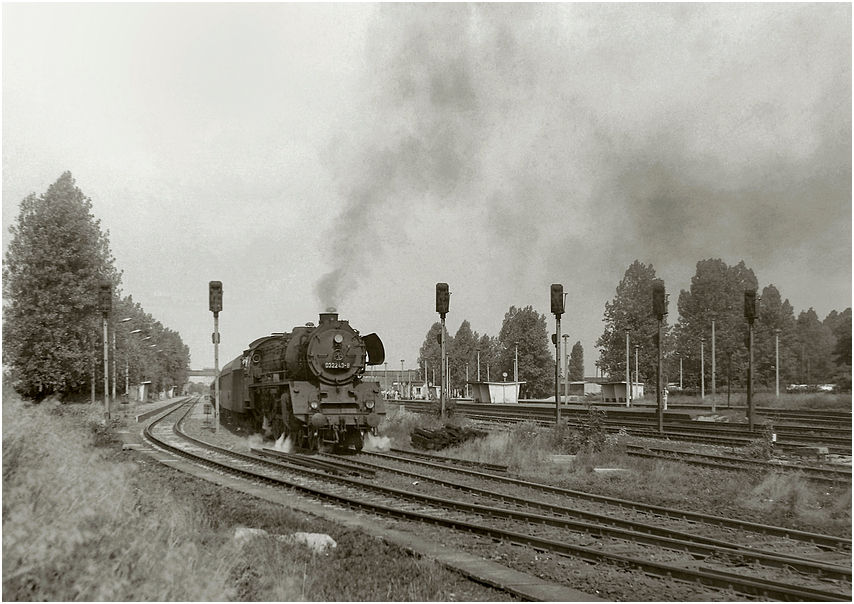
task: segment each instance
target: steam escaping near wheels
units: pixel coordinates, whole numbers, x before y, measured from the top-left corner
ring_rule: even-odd
[[[369,433],[365,435],[363,451],[389,451],[391,448],[391,438],[387,436],[375,436]]]

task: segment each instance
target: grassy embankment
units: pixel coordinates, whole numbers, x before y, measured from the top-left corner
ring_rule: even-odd
[[[503,599],[503,594],[476,585],[430,561],[416,559],[372,537],[197,480],[132,451],[122,451],[114,430],[103,426],[100,407],[62,404],[46,401],[38,406],[22,402],[6,390],[3,397],[3,600],[8,601],[235,601],[431,601]],[[242,547],[232,538],[235,526],[261,528],[280,535],[299,531],[328,533],[338,544],[326,554],[314,554],[307,546],[284,544],[272,538],[260,538]]]
[[[566,425],[545,427],[529,422],[435,453],[444,455],[509,466],[511,472],[523,479],[626,499],[732,517],[815,532],[851,536],[851,488],[847,486],[829,486],[817,484],[795,475],[772,472],[743,472],[701,468],[675,462],[642,459],[626,455],[626,445],[638,441],[624,434],[605,434],[595,414],[591,412],[580,431]],[[435,428],[442,425],[437,418],[410,413],[391,405],[389,417],[380,429],[399,446],[407,444],[413,427]],[[761,435],[752,445],[739,450],[717,451],[721,454],[733,454],[762,459],[770,450],[770,443]],[[851,397],[815,395],[827,407],[850,410]],[[619,469],[623,471],[597,472],[596,469]],[[575,455],[555,460],[555,456]]]

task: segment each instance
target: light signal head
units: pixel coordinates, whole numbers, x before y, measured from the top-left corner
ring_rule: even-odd
[[[449,308],[449,299],[450,293],[447,283],[436,283],[436,311],[443,319],[448,312]]]
[[[209,304],[211,312],[218,313],[222,311],[222,283],[219,281],[211,281],[209,284]]]
[[[653,314],[661,321],[667,312],[666,306],[665,287],[663,281],[657,280],[653,285],[652,289],[653,299]]]
[[[551,311],[557,318],[564,313],[564,301],[563,288],[562,284],[551,284]]]

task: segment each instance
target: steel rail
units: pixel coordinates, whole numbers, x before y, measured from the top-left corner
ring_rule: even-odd
[[[785,464],[768,461],[747,459],[736,457],[712,454],[708,454],[657,447],[647,447],[639,445],[627,445],[627,454],[633,456],[640,456],[675,461],[716,468],[742,470],[761,469],[787,473],[802,473],[805,478],[826,482],[831,484],[850,483],[852,479],[851,467],[838,467],[840,468],[810,466],[795,464]]]
[[[413,459],[408,461],[415,464],[424,465],[452,472],[473,476],[498,482],[503,482],[546,492],[563,495],[592,502],[603,503],[627,509],[679,519],[726,527],[767,536],[781,537],[812,544],[819,547],[842,551],[851,551],[851,540],[833,536],[744,521],[717,516],[646,504],[578,491],[491,474]],[[361,455],[374,456],[381,458],[400,459],[383,453],[362,451]]]
[[[557,553],[597,562],[607,562],[637,569],[659,576],[717,588],[728,589],[750,595],[788,600],[794,598],[809,601],[846,601],[850,599],[839,594],[805,587],[785,586],[762,580],[687,569],[679,566],[654,562],[620,554],[608,553],[582,546],[577,546],[506,530],[489,527],[461,520],[450,519],[392,507],[382,504],[363,501],[333,493],[323,489],[301,485],[221,462],[203,460],[204,465],[222,470],[289,487],[348,507],[399,518],[434,524]],[[199,456],[156,438],[147,427],[145,432],[147,437],[179,455],[199,461]],[[357,483],[361,486],[376,487],[361,480],[344,477],[333,477],[305,468],[297,468],[300,472],[339,482]],[[188,437],[193,444],[201,443],[208,448],[217,449],[223,454],[239,458],[248,458],[268,464],[271,462],[225,449],[221,449],[192,437]],[[158,422],[170,414],[165,414]]]
[[[604,515],[487,490],[456,482],[372,463],[373,468],[433,483],[522,507],[562,515],[558,520],[553,517],[536,515],[525,512],[521,519],[533,519],[539,524],[563,527],[591,534],[662,546],[677,551],[683,551],[704,556],[720,555],[744,563],[754,563],[773,568],[784,568],[829,579],[851,582],[851,568],[805,559],[801,556],[784,554],[732,543],[708,537],[642,523],[619,519]],[[580,520],[570,522],[566,520],[567,515]],[[507,516],[516,519],[515,512],[509,511]],[[480,506],[472,506],[475,511]]]

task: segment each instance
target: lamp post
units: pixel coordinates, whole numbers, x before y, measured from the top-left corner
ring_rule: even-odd
[[[479,382],[481,381],[480,362],[480,350],[479,348],[476,350],[477,354],[477,381]]]
[[[627,407],[631,407],[631,394],[630,371],[630,358],[629,329],[625,328],[626,342],[626,388],[627,386],[626,397]]]
[[[115,401],[116,399],[116,380],[116,332],[114,328],[112,336],[112,400]],[[132,320],[131,316],[121,320],[120,323],[126,323]]]
[[[715,334],[715,317],[713,313],[712,319],[711,332],[711,392],[714,402],[716,393],[716,364],[715,341],[716,341]],[[713,401],[712,411],[715,411]]]
[[[634,347],[635,349],[635,375],[633,385],[633,389],[634,387],[634,383],[639,381],[638,374],[638,355],[639,345],[636,344]]]
[[[779,386],[779,337],[780,330],[775,328],[775,371],[776,375],[775,380],[775,391],[776,397],[778,400],[780,395]]]
[[[400,387],[400,396],[402,400],[404,392],[403,382],[404,364],[404,359],[401,359],[401,372],[399,381]]]
[[[704,399],[705,395],[704,367],[704,345],[705,339],[701,337],[701,398]]]
[[[129,354],[126,354],[126,383],[125,394],[129,397]],[[132,334],[142,333],[143,329],[135,329],[129,333]]]
[[[100,309],[102,314],[103,336],[104,387],[104,408],[105,422],[110,420],[109,395],[109,349],[108,326],[108,319],[112,309],[112,285],[108,282],[103,282],[100,286]]]
[[[518,342],[515,342],[515,346],[514,369],[514,381],[518,383]]]

